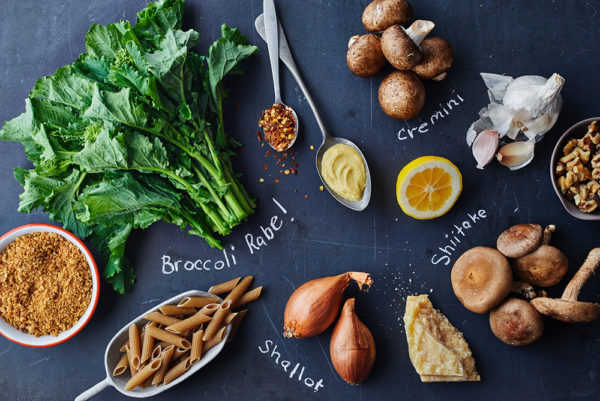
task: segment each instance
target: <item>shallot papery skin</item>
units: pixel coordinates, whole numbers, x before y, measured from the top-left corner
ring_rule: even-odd
[[[344,292],[351,280],[355,280],[361,289],[365,285],[370,286],[373,282],[368,273],[354,272],[348,272],[343,274],[311,280],[295,290],[288,300],[284,314],[284,337],[306,338],[320,334],[328,328],[334,321],[341,307]]]
[[[368,376],[373,366],[376,355],[376,348],[373,336],[370,331],[358,318],[355,312],[355,298],[347,299],[339,319],[333,331],[330,344],[330,354],[334,368],[343,379],[350,384],[356,385],[365,380]]]

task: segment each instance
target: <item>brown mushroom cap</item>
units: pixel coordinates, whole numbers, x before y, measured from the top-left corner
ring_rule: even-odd
[[[373,0],[365,9],[362,16],[362,23],[366,30],[371,31],[382,31],[394,24],[404,24],[410,21],[413,16],[413,9],[407,0]]]
[[[534,307],[542,314],[549,316],[557,320],[569,323],[586,323],[600,320],[600,305],[589,302],[575,302],[544,297],[537,298],[534,298],[531,302]]]
[[[517,224],[504,231],[499,237],[497,241],[497,249],[507,257],[516,258],[527,254],[535,250],[542,243],[543,235],[543,231],[541,226],[536,224]]]
[[[425,101],[425,89],[419,78],[412,71],[394,71],[385,78],[380,85],[378,92],[378,97],[381,108],[388,115],[397,119],[408,120],[420,113]]]
[[[546,287],[552,286],[560,282],[568,270],[568,259],[561,251],[552,246],[543,244],[533,252],[515,259],[512,264],[514,273],[519,279],[535,286]]]
[[[543,332],[544,326],[541,314],[528,302],[524,300],[516,298],[511,298],[506,300],[496,308],[491,311],[489,318],[490,327],[495,336],[506,344],[516,346],[521,346],[529,344],[539,339]]]
[[[458,258],[453,267],[451,273],[452,288],[459,301],[469,310],[476,313],[486,313],[500,303],[510,293],[512,284],[512,272],[507,259],[497,249],[486,247],[475,247],[465,252]]]
[[[450,68],[454,60],[453,55],[453,50],[449,42],[442,38],[438,37],[431,37],[423,40],[420,45],[422,56],[421,62],[413,67],[413,71],[423,79],[434,79],[439,76]]]
[[[560,299],[554,299],[546,297],[540,297],[536,298],[531,301],[532,305],[541,313],[552,317],[558,320],[569,323],[581,323],[592,322],[600,319],[600,305],[595,303],[578,301],[579,292],[586,281],[594,272],[600,264],[600,248],[595,248],[591,250],[583,264],[567,285]]]
[[[356,36],[351,39],[346,58],[347,64],[351,71],[358,76],[363,77],[369,77],[377,74],[386,66],[386,60],[381,49],[381,45],[379,37],[373,34],[364,34],[366,35]]]
[[[385,30],[381,38],[381,45],[384,56],[392,66],[399,70],[410,70],[421,61],[422,55],[421,51],[400,25],[393,25]]]

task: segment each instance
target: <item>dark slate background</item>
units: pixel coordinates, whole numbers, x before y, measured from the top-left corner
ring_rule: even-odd
[[[104,378],[103,354],[107,342],[122,325],[161,300],[190,289],[205,289],[214,283],[251,273],[265,289],[263,300],[252,305],[238,337],[209,367],[155,400],[194,399],[342,400],[437,399],[488,400],[588,400],[600,398],[600,323],[572,326],[548,320],[543,338],[524,349],[505,346],[490,333],[487,317],[467,312],[453,295],[449,279],[450,267],[429,262],[438,247],[448,245],[445,235],[479,209],[485,209],[488,217],[472,225],[452,256],[452,263],[462,251],[476,245],[493,245],[499,232],[518,222],[556,223],[559,229],[554,241],[571,259],[569,278],[591,248],[600,244],[598,223],[575,220],[564,211],[551,187],[548,164],[553,144],[562,132],[577,121],[599,115],[600,19],[598,1],[496,1],[414,0],[415,16],[437,22],[434,34],[447,38],[454,46],[456,63],[443,83],[426,83],[428,101],[419,117],[405,123],[385,117],[377,104],[377,88],[384,74],[367,80],[352,75],[345,65],[346,42],[351,35],[362,32],[361,14],[366,2],[277,0],[277,7],[298,65],[331,133],[356,141],[368,159],[373,181],[372,204],[362,213],[344,208],[325,192],[320,192],[311,145],[319,146],[320,134],[304,97],[282,66],[284,100],[296,109],[303,129],[295,146],[300,174],[284,177],[255,139],[259,111],[273,102],[266,46],[254,31],[253,21],[263,8],[260,0],[187,0],[184,23],[203,34],[202,53],[218,35],[221,22],[238,27],[261,52],[243,65],[247,75],[227,80],[232,96],[227,102],[227,130],[245,145],[236,163],[247,189],[261,199],[256,214],[224,241],[228,248],[234,246],[237,265],[218,271],[182,271],[168,275],[161,274],[161,256],[184,260],[219,259],[221,254],[174,226],[159,224],[131,236],[127,252],[137,269],[137,282],[133,290],[121,297],[104,284],[95,316],[76,338],[49,349],[29,349],[0,338],[0,400],[68,400]],[[92,23],[106,24],[124,18],[133,20],[146,1],[25,0],[4,2],[0,16],[0,121],[11,119],[24,111],[24,100],[37,79],[74,60],[84,49],[84,34]],[[561,73],[566,79],[563,110],[557,124],[537,147],[535,161],[525,169],[512,173],[496,163],[479,172],[465,142],[466,130],[488,98],[478,74],[483,71],[513,75]],[[352,270],[372,272],[375,284],[370,292],[358,295],[357,314],[373,332],[379,353],[369,380],[355,388],[344,383],[331,368],[328,349],[331,329],[317,337],[300,341],[282,339],[283,311],[291,291],[307,280]],[[482,379],[480,383],[421,384],[409,360],[401,316],[407,294],[429,293],[434,304],[462,331],[470,344]],[[449,214],[431,221],[416,221],[404,215],[396,203],[394,188],[398,171],[409,161],[421,155],[441,155],[455,162],[463,173],[464,191]],[[21,224],[49,221],[43,212],[23,216],[16,211],[21,189],[11,174],[14,167],[28,165],[20,144],[0,143],[1,233]],[[258,352],[268,339],[275,342],[282,358],[306,367],[304,375],[324,382],[317,394],[286,374],[268,355]],[[425,134],[416,134],[412,140],[398,141],[398,129],[418,126],[457,94],[465,100]],[[244,242],[244,234],[258,235],[274,214],[285,220],[282,228],[263,250],[251,255]],[[598,277],[593,277],[581,292],[584,300],[599,300]],[[111,388],[97,396],[98,401],[126,398]],[[271,198],[275,197],[289,212],[284,216]],[[559,296],[563,282],[550,292]]]

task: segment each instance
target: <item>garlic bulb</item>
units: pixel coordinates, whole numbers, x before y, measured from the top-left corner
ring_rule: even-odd
[[[539,76],[524,76],[515,78],[494,74],[482,73],[481,75],[488,90],[490,104],[479,112],[481,118],[472,124],[467,133],[467,141],[470,146],[478,133],[485,129],[493,129],[498,131],[501,138],[507,136],[514,141],[519,133],[523,133],[529,140],[539,140],[555,123],[562,107],[562,100],[560,93],[565,81],[560,75],[555,73],[549,79]]]

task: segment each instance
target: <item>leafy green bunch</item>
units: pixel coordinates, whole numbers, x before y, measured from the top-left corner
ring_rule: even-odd
[[[255,204],[240,183],[231,166],[232,149],[240,144],[224,133],[222,99],[226,94],[222,81],[226,75],[240,73],[238,63],[257,51],[238,30],[222,25],[222,37],[212,44],[206,57],[190,51],[199,41],[198,31],[181,29],[184,0],[161,0],[150,4],[138,14],[135,26],[126,21],[105,25],[92,25],[85,38],[86,50],[73,64],[59,68],[54,75],[38,79],[26,102],[26,112],[3,125],[0,139],[22,143],[34,169],[15,168],[15,176],[25,190],[20,196],[19,211],[27,213],[41,207],[50,217],[81,238],[89,238],[107,262],[103,276],[122,294],[133,285],[135,275],[124,253],[127,239],[133,229],[143,229],[160,220],[175,224],[205,239],[211,247],[222,248],[216,234],[226,235],[255,209]]]

